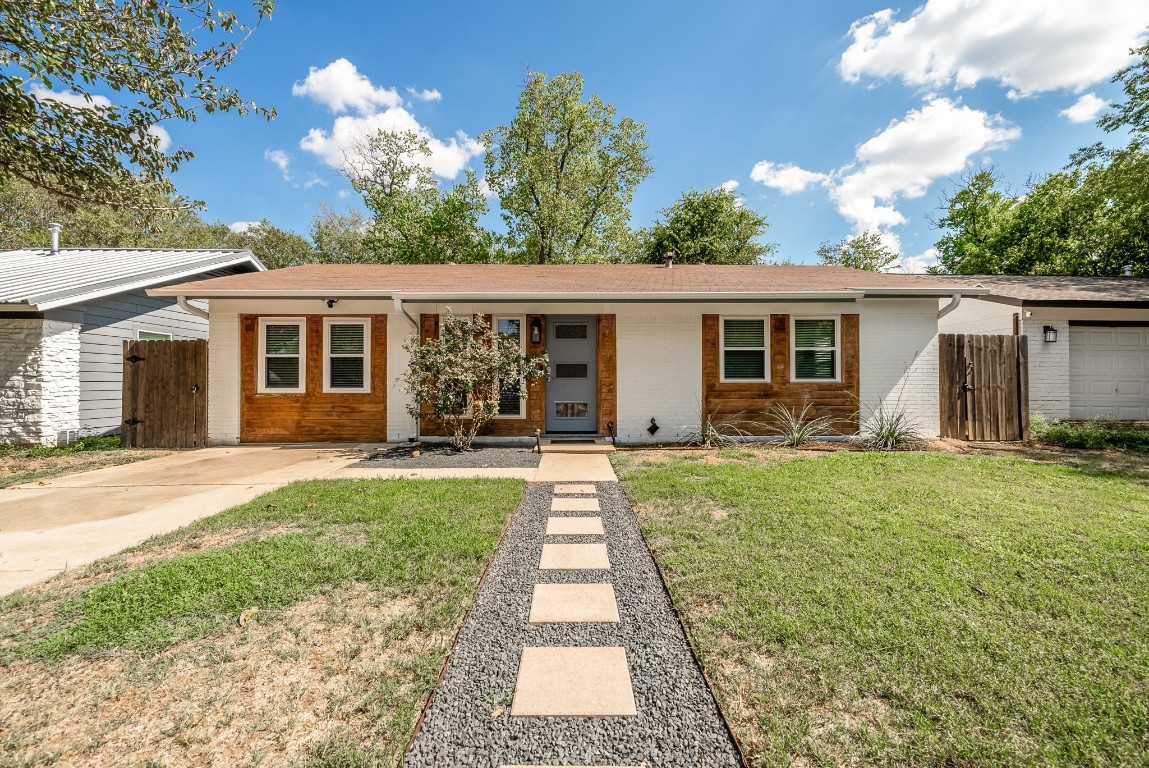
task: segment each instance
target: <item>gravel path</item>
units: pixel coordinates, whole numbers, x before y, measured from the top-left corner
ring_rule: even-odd
[[[446,445],[419,445],[400,445],[375,453],[367,459],[351,465],[351,468],[402,468],[407,469],[440,468],[537,468],[542,457],[529,448],[512,448],[482,447],[461,453]],[[420,451],[420,456],[412,456],[414,451]]]
[[[611,567],[609,571],[540,572],[538,568],[548,515],[592,515],[596,513],[551,513],[552,484],[530,484],[480,588],[447,669],[405,763],[410,768],[525,765],[607,765],[696,768],[736,768],[740,762],[725,725],[693,657],[630,506],[617,482],[596,484]],[[522,649],[527,646],[623,646],[626,651],[638,713],[635,717],[581,718],[491,716],[500,706],[509,711]],[[575,624],[527,625],[534,583],[576,583],[613,582],[621,620],[620,624]],[[604,541],[603,536],[566,536],[563,543]]]

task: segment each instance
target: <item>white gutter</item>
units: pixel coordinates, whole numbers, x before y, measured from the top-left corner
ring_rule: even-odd
[[[186,296],[181,295],[176,297],[177,304],[180,308],[189,313],[205,320],[209,320],[209,312],[189,304]]]
[[[401,297],[398,292],[393,297],[394,305],[397,311],[403,315],[417,331],[419,328],[419,324],[407,311],[404,306],[402,297]]]
[[[954,293],[949,304],[942,308],[938,313],[937,317],[939,320],[958,308],[962,299],[962,293]]]

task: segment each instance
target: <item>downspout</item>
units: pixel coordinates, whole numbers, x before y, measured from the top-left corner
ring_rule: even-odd
[[[419,330],[419,324],[406,310],[401,297],[397,291],[393,296],[394,304],[396,311],[400,312],[411,324],[413,328],[417,331]]]
[[[937,317],[939,320],[958,308],[961,302],[962,296],[960,293],[954,293],[949,304],[942,308],[938,313]]]
[[[180,308],[189,313],[205,320],[209,320],[209,312],[189,304],[186,296],[181,295],[177,297],[177,304]]]

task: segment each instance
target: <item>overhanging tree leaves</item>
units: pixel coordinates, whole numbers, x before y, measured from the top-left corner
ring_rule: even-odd
[[[630,118],[616,119],[616,109],[593,94],[583,102],[584,79],[578,72],[560,74],[549,80],[543,73],[531,73],[521,95],[516,115],[510,124],[487,131],[479,139],[489,148],[485,158],[487,184],[497,192],[512,243],[532,263],[549,263],[620,260],[625,249],[630,204],[635,187],[651,172],[644,126]]]
[[[760,264],[775,252],[775,246],[760,241],[768,226],[766,217],[745,207],[735,193],[722,189],[702,191],[688,191],[676,202],[661,212],[664,220],[655,223],[646,234],[642,257],[648,262],[661,263],[666,252],[674,252],[679,261],[686,263],[725,264]]]
[[[0,180],[21,179],[75,204],[79,203],[152,209],[190,206],[191,202],[178,196],[167,176],[194,155],[185,148],[167,152],[154,129],[165,121],[195,121],[201,112],[257,113],[271,119],[275,113],[243,100],[237,92],[216,78],[233,60],[244,40],[273,10],[272,0],[253,2],[253,22],[245,25],[236,12],[222,9],[209,0],[121,0],[112,3],[87,0],[0,0]]]

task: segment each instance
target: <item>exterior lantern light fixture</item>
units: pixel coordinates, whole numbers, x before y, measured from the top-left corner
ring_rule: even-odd
[[[532,343],[537,344],[541,342],[542,334],[542,322],[540,318],[536,317],[531,320],[530,325],[530,339]]]
[[[1056,342],[1057,338],[1057,328],[1047,325],[1043,329],[1045,342]]]

